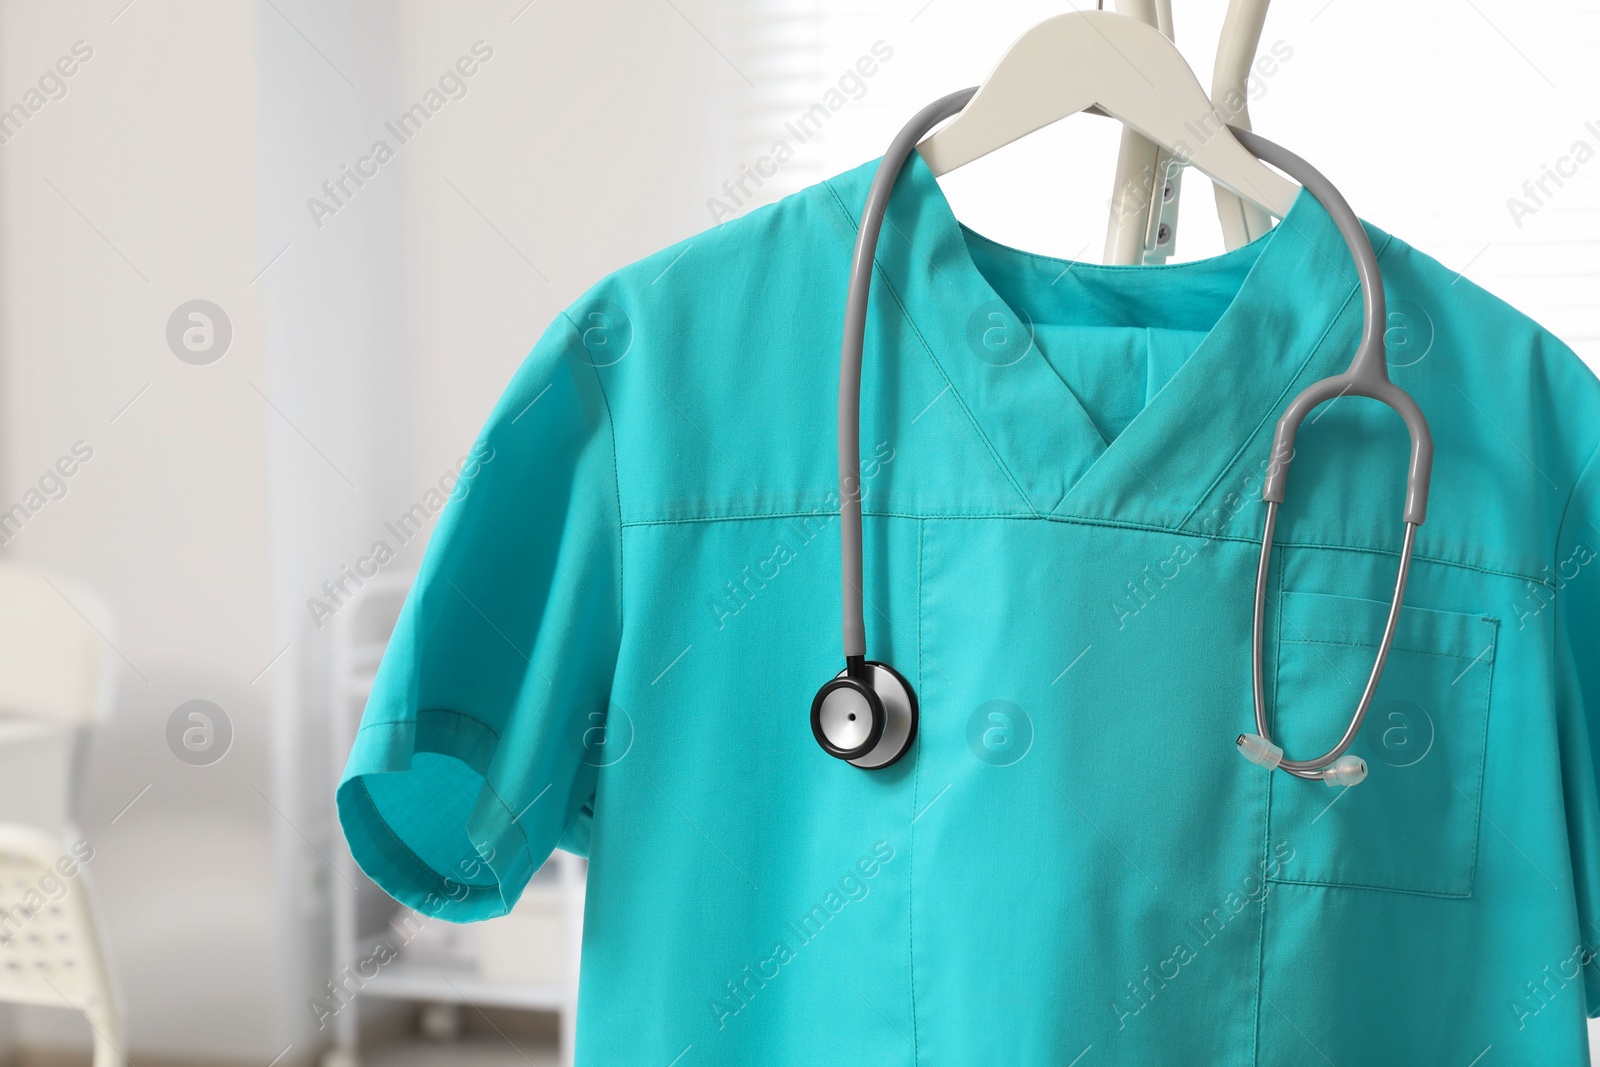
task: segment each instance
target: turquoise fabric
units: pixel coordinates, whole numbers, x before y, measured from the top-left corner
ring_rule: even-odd
[[[608,276],[553,323],[507,389],[478,443],[483,460],[446,510],[388,650],[337,798],[342,823],[361,867],[401,902],[453,921],[501,915],[558,843],[590,857],[577,1058],[584,1064],[941,1064],[1586,1064],[1585,1014],[1600,1008],[1600,807],[1596,787],[1600,708],[1600,383],[1562,343],[1470,282],[1374,228],[1388,298],[1391,375],[1427,412],[1437,444],[1433,491],[1391,664],[1356,748],[1372,772],[1349,792],[1264,771],[1239,757],[1233,739],[1251,728],[1251,599],[1263,510],[1258,499],[1274,421],[1293,394],[1348,363],[1362,322],[1354,269],[1328,217],[1306,195],[1267,237],[1213,260],[1153,268],[1072,263],[1004,248],[961,227],[926,167],[915,158],[894,193],[869,317],[862,427],[869,654],[903,671],[921,698],[921,733],[908,759],[870,774],[822,754],[807,725],[811,696],[841,665],[834,393],[847,270],[871,163]],[[1398,417],[1352,397],[1323,406],[1301,432],[1271,574],[1267,682],[1277,728],[1292,757],[1317,755],[1342,733],[1371,663],[1401,544],[1406,437]]]

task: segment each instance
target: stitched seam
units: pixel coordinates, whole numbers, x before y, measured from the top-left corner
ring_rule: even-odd
[[[1046,521],[1095,528],[1110,528],[1183,537],[1205,543],[1218,542],[1258,544],[1258,537],[1224,534],[1209,535],[1191,530],[1119,520],[1050,514],[1011,513],[935,514],[881,510],[864,510],[863,516],[908,519]],[[834,511],[747,513],[697,516],[630,521],[623,523],[624,528],[640,526],[693,524],[709,522],[836,516]],[[1537,582],[1546,580],[1540,576],[1475,564],[1445,557],[1414,553],[1413,560],[1426,562],[1494,576]],[[1350,552],[1398,558],[1398,551],[1334,543],[1277,539],[1274,547]]]
[[[1572,490],[1563,506],[1561,519],[1557,529],[1557,538],[1551,554],[1554,563],[1559,555],[1561,539],[1564,534],[1567,520],[1570,516],[1573,505],[1577,497],[1577,490],[1582,484],[1590,469],[1595,466],[1596,460],[1600,458],[1600,445],[1597,445],[1581,469]]]
[[[380,727],[407,726],[416,726],[416,719],[396,719],[368,722],[362,723],[358,729],[358,733],[371,729]]]
[[[973,230],[957,220],[957,224],[967,234],[981,242],[1009,254],[1013,254],[1055,267],[1070,265],[1074,272],[1082,270],[1110,273],[1146,270],[1166,272],[1215,266],[1217,260],[1232,256],[1237,250],[1233,250],[1216,257],[1151,267],[1147,265],[1097,263],[1056,258],[1044,254],[1016,248],[1006,245]]]
[[[1480,615],[1478,621],[1491,626],[1491,639],[1485,662],[1490,674],[1483,700],[1483,718],[1477,791],[1473,820],[1472,846],[1468,858],[1467,889],[1463,892],[1425,890],[1334,879],[1288,878],[1280,876],[1266,879],[1280,884],[1362,889],[1446,899],[1468,899],[1473,895],[1481,820],[1482,797],[1485,784],[1486,740],[1493,695],[1493,661],[1496,654],[1500,620],[1494,616]],[[1284,590],[1282,577],[1280,573],[1279,644],[1323,645],[1349,647],[1371,650],[1377,646],[1357,643],[1290,639],[1286,641],[1281,637],[1283,616],[1281,601]],[[1393,650],[1473,663],[1478,658],[1399,647]],[[1277,684],[1281,676],[1282,656],[1278,658],[1279,669],[1274,672],[1274,707],[1276,703]]]
[[[1478,772],[1478,793],[1474,809],[1474,826],[1471,862],[1469,867],[1467,897],[1472,896],[1475,887],[1476,865],[1480,841],[1483,799],[1486,781],[1487,741],[1489,718],[1492,713],[1495,672],[1493,658],[1496,652],[1499,632],[1499,621],[1486,616],[1484,620],[1492,625],[1491,646],[1487,666],[1489,677],[1486,684],[1485,705],[1483,720],[1483,730],[1480,740],[1480,756]]]
[[[900,312],[902,317],[966,415],[974,431],[983,443],[1003,475],[1024,504],[1034,511],[1038,510],[1014,474],[1001,457],[995,446],[971,410],[960,391],[932,350],[918,325],[911,315],[892,282],[874,257],[874,270],[878,274],[881,286],[889,295]],[[860,227],[830,182],[824,183],[836,204],[853,226]],[[884,213],[887,219],[887,205]]]
[[[1377,892],[1392,893],[1440,899],[1467,899],[1471,893],[1434,891],[1346,881],[1319,880],[1307,879],[1296,880],[1274,877],[1266,880],[1274,884],[1308,886],[1339,889],[1359,889]]]
[[[1556,538],[1551,550],[1551,574],[1559,574],[1561,545],[1566,533],[1566,525],[1578,496],[1578,489],[1583,485],[1584,479],[1600,458],[1600,445],[1597,445],[1583,465],[1562,510],[1562,518],[1557,527]],[[1548,624],[1551,639],[1546,644],[1546,677],[1558,678],[1557,659],[1560,654],[1560,637],[1563,597],[1562,583],[1557,582],[1551,601],[1553,607]],[[1479,809],[1481,814],[1481,785]],[[1491,673],[1491,686],[1494,677]],[[1538,584],[1544,584],[1542,578]]]
[[[397,836],[388,822],[381,814],[362,776],[356,780],[366,805],[373,817],[373,822],[397,848],[436,879],[442,882],[448,880],[413,851],[408,844]]]
[[[1284,639],[1279,643],[1294,645],[1312,645],[1356,648],[1366,650],[1376,650],[1377,645],[1369,642],[1290,638]],[[1392,644],[1390,649],[1395,652],[1402,652],[1460,661],[1476,661],[1480,656],[1413,648]],[[1490,649],[1488,662],[1492,663],[1494,648]],[[1484,616],[1479,621],[1491,621],[1492,617]]]
[[[1252,1030],[1251,1062],[1257,1066],[1260,1062],[1261,1028],[1261,1001],[1264,994],[1265,964],[1265,949],[1267,918],[1267,911],[1270,901],[1270,894],[1264,892],[1258,924],[1258,939],[1256,993],[1254,1001],[1254,1018]],[[1269,783],[1266,793],[1267,820],[1264,829],[1264,855],[1270,855],[1270,811],[1271,775],[1267,775]]]
[[[475,716],[449,708],[420,708],[415,714],[446,715],[458,717],[483,728],[498,742],[500,735],[495,728]],[[404,725],[417,726],[419,721],[414,717],[364,723],[359,728],[358,732],[377,727]]]
[[[457,883],[452,879],[440,873],[424,860],[404,841],[396,835],[390,824],[381,814],[363,778],[356,779],[366,805],[373,817],[373,822],[396,847],[440,883],[464,885],[470,889],[480,891],[497,890],[501,887],[497,875],[493,883],[485,885],[463,882]]]
[[[1286,565],[1285,552],[1274,544],[1273,555],[1277,557],[1276,610],[1274,637],[1274,655],[1281,647],[1284,640],[1282,636],[1284,619],[1283,601],[1285,593]],[[1266,711],[1269,722],[1274,728],[1278,725],[1276,717],[1279,702],[1281,673],[1276,667],[1273,671],[1272,686],[1272,704]],[[1269,781],[1275,776],[1269,775]],[[1269,557],[1269,568],[1272,561]]]
[[[798,511],[739,513],[716,514],[670,518],[631,520],[622,523],[623,528],[664,525],[678,525],[723,522],[820,517],[829,519],[838,517],[837,510],[808,510]],[[920,519],[920,515],[901,515],[863,509],[863,516],[873,516]]]
[[[603,402],[612,451],[614,499],[617,511],[616,548],[617,639],[619,647],[624,640],[625,624],[625,582],[624,511],[620,490],[620,454],[617,444],[615,416],[598,367],[585,360],[579,360],[590,368]],[[592,810],[598,796],[601,774],[595,773],[587,798],[577,805],[573,815],[561,827],[556,839],[558,841],[567,834],[582,816],[583,809],[587,806]],[[532,855],[533,847],[526,827],[520,824],[520,815],[513,815],[513,821],[522,834]],[[617,664],[614,659],[612,676],[608,684],[607,700],[616,687]],[[560,313],[577,332],[581,341],[582,333],[565,309]]]
[[[1559,574],[1561,544],[1566,532],[1566,526],[1577,498],[1579,487],[1600,458],[1600,445],[1597,445],[1580,471],[1566,502],[1563,506],[1561,519],[1557,527],[1556,539],[1551,551],[1551,574]],[[1552,603],[1557,609],[1551,618],[1559,618],[1559,611],[1563,593],[1562,583],[1557,582],[1554,590]],[[1555,642],[1550,642],[1552,677],[1555,652]],[[1526,579],[1541,585],[1546,584],[1542,577]]]
[[[1258,932],[1258,969],[1256,985],[1255,1022],[1252,1038],[1252,1060],[1259,1067],[1261,1048],[1262,1021],[1261,1002],[1264,996],[1267,913],[1271,895],[1264,892]],[[1263,852],[1264,872],[1272,850],[1272,801],[1277,775],[1268,773],[1264,796],[1265,818]],[[1274,654],[1281,648],[1283,580],[1285,568],[1281,553],[1275,549],[1279,557],[1277,592],[1278,596],[1274,638]],[[1279,693],[1279,672],[1274,669],[1272,677],[1272,706],[1267,710],[1270,717],[1276,711]]]
[[[625,525],[623,521],[624,512],[620,492],[620,459],[616,440],[615,417],[603,381],[595,365],[579,360],[590,368],[601,396],[606,413],[607,425],[612,447],[614,497],[617,509],[617,542],[618,630],[619,642],[623,629],[624,550],[622,531]],[[583,334],[564,309],[561,314],[582,339]]]
[[[498,743],[502,736],[495,728],[474,716],[448,708],[427,708],[418,710],[418,715],[447,715],[462,719],[482,728]],[[427,870],[442,880],[454,881],[433,868],[419,857],[397,836],[384,818],[378,815],[378,821],[393,840]],[[508,814],[514,814],[513,810],[486,775],[480,777],[483,787],[489,791]],[[400,719],[365,724],[359,728],[358,733],[372,727],[400,725],[418,726],[417,719]],[[533,845],[525,826],[513,820],[526,848],[532,853]],[[371,805],[374,814],[378,814],[377,806],[373,801]],[[495,886],[501,885],[497,874]],[[365,781],[360,786],[366,791]]]
[[[516,811],[509,805],[487,776],[482,776],[483,785],[500,805],[506,814],[512,818],[510,825],[515,827],[530,857],[529,862],[531,866],[533,851],[533,844],[526,828],[517,817]],[[496,884],[500,884],[499,878],[496,874]],[[564,827],[562,833],[566,832]]]
[[[923,765],[918,752],[914,754],[912,821],[908,845],[908,959],[911,1011],[911,1022],[914,1063],[921,1061],[917,1023],[914,952],[915,948],[914,906],[915,900],[915,814],[920,798],[920,773]],[[918,520],[917,588],[917,641],[916,680],[917,690],[921,693],[923,686],[923,572],[925,521]]]

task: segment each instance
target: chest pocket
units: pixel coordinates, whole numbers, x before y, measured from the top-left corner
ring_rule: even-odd
[[[1476,862],[1485,746],[1499,620],[1487,616],[1405,607],[1376,697],[1351,752],[1367,760],[1369,775],[1358,787],[1336,789],[1276,772],[1271,776],[1269,818],[1272,843],[1294,849],[1275,880],[1454,897],[1471,896]],[[1277,632],[1274,737],[1293,758],[1306,759],[1324,752],[1342,735],[1368,678],[1389,604],[1343,596],[1285,591],[1281,600]]]

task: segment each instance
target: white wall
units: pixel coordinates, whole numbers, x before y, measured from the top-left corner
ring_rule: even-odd
[[[259,269],[253,11],[245,5],[119,4],[0,4],[0,99],[9,107],[77,40],[94,52],[69,81],[66,97],[46,104],[0,151],[0,353],[4,403],[0,497],[9,507],[77,439],[95,449],[62,498],[47,505],[9,542],[8,557],[65,573],[98,590],[116,615],[120,672],[118,716],[95,747],[84,822],[112,950],[122,967],[132,1043],[139,1048],[192,1052],[269,1044],[268,1020],[255,1006],[271,1000],[270,812],[254,787],[269,788],[265,686],[251,683],[270,657],[266,467],[267,411],[251,383],[262,384],[260,299],[249,282]],[[166,747],[168,713],[191,697],[214,700],[230,715],[237,738],[225,762],[204,769],[183,764]],[[182,302],[199,297],[218,302],[232,320],[233,344],[221,362],[200,368],[177,360],[164,341],[167,317]],[[60,1017],[29,1014],[19,1025],[24,1038],[41,1042],[84,1028],[54,1026]]]
[[[714,33],[715,11],[709,0],[650,0],[588,5],[515,2],[458,6],[410,0],[403,4],[405,83],[420,92],[476,38],[496,49],[463,101],[451,104],[406,158],[408,239],[414,395],[428,399],[416,409],[417,477],[430,481],[464,453],[511,374],[555,315],[606,273],[708,226],[701,202],[713,180],[724,95],[743,83],[701,33]]]
[[[510,374],[555,313],[607,270],[701,227],[695,195],[705,186],[721,61],[689,20],[712,17],[692,4],[589,7],[555,4],[148,0],[39,4],[0,0],[0,108],[10,104],[79,39],[94,55],[0,152],[0,491],[7,507],[80,438],[95,455],[0,553],[73,576],[98,590],[115,614],[122,669],[115,717],[95,748],[84,823],[134,1054],[259,1063],[304,1060],[322,1039],[305,1004],[326,978],[331,779],[343,757],[322,745],[327,632],[315,627],[305,604],[464,452]],[[481,39],[494,52],[455,99],[320,226],[305,202],[366,154],[385,126]],[[203,768],[177,760],[164,739],[169,714],[192,697],[216,701],[236,733],[226,758]],[[178,360],[164,338],[169,314],[195,297],[216,302],[232,322],[232,347],[206,367]],[[63,1013],[28,1010],[11,1027],[29,1045],[84,1045],[86,1028]]]

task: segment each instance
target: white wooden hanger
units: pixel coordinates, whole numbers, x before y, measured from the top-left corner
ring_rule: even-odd
[[[1112,12],[1086,11],[1057,15],[1028,30],[1007,52],[961,113],[918,145],[918,151],[935,176],[945,174],[1058,120],[1086,110],[1110,115],[1188,163],[1242,199],[1281,219],[1288,213],[1299,187],[1259,161],[1229,132],[1182,55],[1155,27]]]

